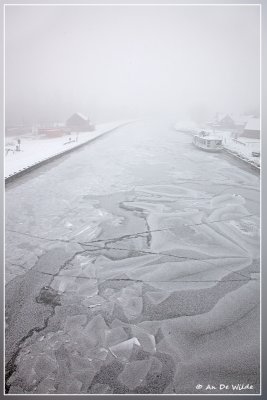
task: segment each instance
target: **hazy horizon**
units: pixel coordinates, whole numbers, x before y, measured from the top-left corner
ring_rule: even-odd
[[[260,8],[256,6],[148,7],[46,6],[8,6],[6,7],[5,26],[5,100],[6,124],[40,121],[65,121],[72,113],[79,111],[95,122],[132,118],[140,118],[157,116],[186,119],[208,118],[216,112],[237,113],[259,112],[260,96]]]

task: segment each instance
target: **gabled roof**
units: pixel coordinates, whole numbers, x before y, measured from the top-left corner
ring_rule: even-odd
[[[245,127],[245,130],[260,131],[260,119],[258,118],[250,118]]]
[[[88,117],[85,116],[79,112],[75,112],[74,115],[76,115],[80,117],[82,119],[86,121],[88,120]]]
[[[223,119],[227,117],[228,118],[232,119],[233,121],[233,118],[231,114],[223,113],[225,114],[218,113],[216,116],[216,120],[218,121],[222,121]]]
[[[244,125],[252,118],[254,118],[254,115],[235,114],[227,113],[217,113],[215,116],[215,120],[211,121],[217,123],[221,121],[226,117],[231,118],[234,122],[235,124],[240,125]]]

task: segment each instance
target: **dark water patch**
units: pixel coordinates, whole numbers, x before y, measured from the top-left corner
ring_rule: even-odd
[[[60,300],[60,296],[57,291],[52,288],[48,286],[46,286],[42,288],[39,294],[36,298],[36,302],[38,303],[42,303],[54,306],[60,306],[61,304]]]
[[[149,371],[146,378],[146,386],[137,388],[134,393],[139,394],[162,394],[166,388],[172,383],[174,376],[175,369],[175,365],[172,359],[169,355],[161,353],[156,353],[155,356],[162,364],[162,368],[161,372],[152,373]]]
[[[91,384],[87,389],[87,393],[92,393],[93,395],[92,389],[95,384],[104,384],[109,386],[113,389],[113,393],[129,393],[129,389],[119,383],[117,378],[120,373],[122,372],[123,368],[123,364],[118,361],[115,361],[106,366],[102,366],[100,370],[95,376]]]
[[[167,299],[158,304],[151,304],[146,296],[143,297],[144,301],[143,306],[142,321],[157,321],[185,316],[193,316],[209,312],[217,303],[218,301],[228,293],[237,289],[249,281],[244,278],[239,280],[235,277],[236,281],[229,281],[227,280],[219,282],[212,288],[208,288],[191,290],[192,289],[173,291]],[[155,292],[155,288],[150,287],[150,291],[151,289]],[[146,290],[149,289],[147,285]]]

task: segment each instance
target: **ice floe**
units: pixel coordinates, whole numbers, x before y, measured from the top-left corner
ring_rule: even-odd
[[[140,346],[140,344],[139,340],[135,337],[132,338],[127,340],[116,344],[110,347],[109,348],[110,352],[112,353],[114,357],[124,362],[128,361],[131,355],[133,348],[134,344],[136,346]]]
[[[144,360],[140,361],[135,361],[125,365],[123,372],[119,374],[118,379],[121,383],[131,390],[135,389],[136,387],[144,385],[146,376],[151,366],[151,360]]]

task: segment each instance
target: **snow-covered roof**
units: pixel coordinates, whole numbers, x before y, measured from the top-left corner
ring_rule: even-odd
[[[222,140],[222,138],[218,136],[207,134],[209,135],[203,136],[200,134],[198,134],[193,136],[198,137],[208,140]]]
[[[88,119],[88,117],[84,116],[82,113],[78,112],[74,113],[79,116],[81,118],[87,121]]]
[[[245,127],[245,130],[247,130],[260,131],[260,119],[258,118],[250,118]]]
[[[216,120],[220,122],[221,121],[225,118],[227,117],[232,119],[233,121],[233,118],[231,114],[226,113],[222,114],[224,113],[218,113],[216,116]]]
[[[254,117],[253,115],[249,115],[229,113],[217,113],[212,121],[209,122],[214,124],[214,123],[222,121],[225,117],[229,117],[233,120],[235,124],[240,125],[245,125],[248,121],[250,119]]]
[[[204,137],[208,140],[221,140],[223,139],[217,136],[213,136],[209,135],[209,136]]]

